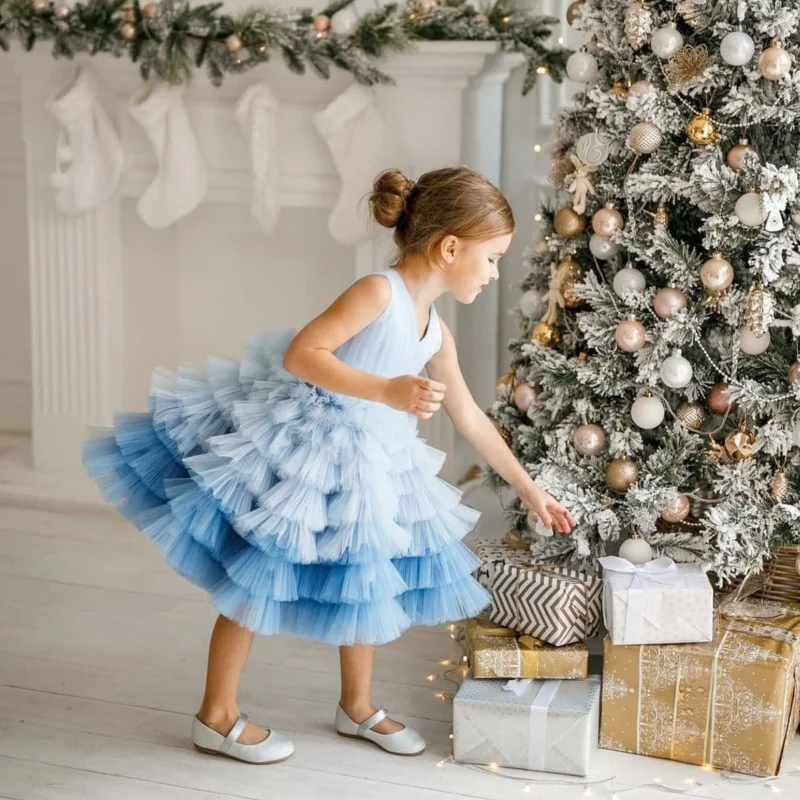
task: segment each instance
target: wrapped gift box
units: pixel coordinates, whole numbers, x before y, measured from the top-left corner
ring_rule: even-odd
[[[506,563],[496,567],[492,588],[493,600],[489,615],[493,621],[556,646],[584,642],[599,631],[602,608],[602,581],[596,577],[557,568],[539,565],[527,567]]]
[[[583,776],[588,774],[593,752],[597,749],[600,690],[600,678],[594,676],[584,681],[537,680],[531,681],[477,680],[466,678],[454,699],[453,710],[454,760],[464,763],[488,764]]]
[[[585,644],[568,645],[558,649],[530,636],[519,636],[511,629],[497,625],[484,617],[468,620],[466,624],[466,645],[473,677],[477,679],[524,678],[579,680],[587,678],[589,656]]]
[[[706,643],[663,645],[616,646],[607,637],[605,647],[600,746],[607,748],[761,776],[777,775],[787,739],[791,739],[800,718],[800,605],[750,601],[723,606],[716,615],[713,641]]]
[[[607,629],[614,644],[658,644],[704,642],[711,640],[713,629],[713,589],[706,575],[698,566],[685,564],[677,565],[669,558],[660,558],[638,567],[621,558],[607,557],[599,560],[604,569],[603,610]]]
[[[507,536],[504,541],[496,540],[478,540],[475,544],[475,551],[481,562],[480,567],[476,570],[475,577],[484,588],[491,591],[495,573],[498,568],[505,564],[512,564],[520,566],[531,566],[533,559],[529,547],[520,539]]]

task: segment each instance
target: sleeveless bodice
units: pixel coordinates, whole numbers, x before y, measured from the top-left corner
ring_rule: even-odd
[[[419,340],[416,315],[412,299],[400,274],[395,269],[388,269],[378,273],[388,279],[391,289],[391,298],[386,308],[376,319],[335,351],[335,355],[347,364],[363,371],[389,378],[407,374],[419,374],[432,356],[439,350],[442,340],[441,325],[435,307],[431,306],[429,323],[423,338]]]

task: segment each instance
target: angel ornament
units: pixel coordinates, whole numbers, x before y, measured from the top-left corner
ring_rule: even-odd
[[[592,172],[598,168],[593,165],[585,164],[576,154],[571,154],[570,159],[575,167],[575,172],[571,174],[571,179],[567,189],[570,194],[574,194],[572,208],[578,214],[584,214],[586,207],[586,199],[589,194],[595,195],[595,189],[588,176]]]
[[[779,192],[770,193],[765,191],[762,195],[762,208],[765,221],[765,230],[772,232],[777,232],[783,230],[785,226],[783,221],[782,212],[786,211],[787,203],[787,197],[785,193]]]

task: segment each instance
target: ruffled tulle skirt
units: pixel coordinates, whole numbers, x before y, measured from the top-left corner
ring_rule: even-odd
[[[444,455],[418,439],[415,418],[380,405],[335,394],[296,379],[281,367],[291,333],[254,338],[241,363],[212,359],[203,371],[183,368],[176,375],[160,370],[154,374],[149,413],[118,413],[113,430],[98,431],[84,446],[84,463],[106,496],[153,541],[178,573],[206,590],[220,613],[261,635],[286,632],[335,644],[382,643],[395,639],[411,624],[432,625],[474,616],[489,604],[491,598],[470,575],[480,562],[461,541],[477,522],[478,513],[460,503],[461,492],[437,477]]]

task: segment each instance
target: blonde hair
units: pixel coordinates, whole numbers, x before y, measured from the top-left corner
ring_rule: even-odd
[[[436,248],[446,236],[451,235],[467,240],[485,240],[515,232],[516,223],[510,205],[501,192],[482,175],[465,167],[449,167],[426,172],[415,182],[396,169],[386,170],[375,179],[369,201],[372,216],[381,226],[394,229],[394,240],[398,248],[397,263],[410,253],[430,258]]]

